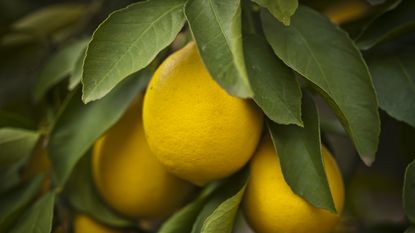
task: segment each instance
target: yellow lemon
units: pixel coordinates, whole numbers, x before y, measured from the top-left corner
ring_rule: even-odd
[[[99,192],[109,205],[119,212],[132,217],[153,218],[163,217],[171,213],[182,205],[189,197],[193,191],[193,186],[189,183],[174,176],[167,172],[164,168],[157,160],[148,147],[144,135],[142,126],[141,109],[141,104],[137,100],[127,111],[120,121],[114,126],[101,138],[95,143],[92,160],[92,167],[95,183]]]
[[[143,121],[147,140],[152,151],[163,165],[172,173],[197,185],[203,185],[210,181],[226,177],[240,169],[249,159],[257,146],[260,136],[263,122],[262,115],[251,101],[238,98],[230,95],[215,82],[209,74],[201,60],[194,43],[192,42],[170,56],[161,64],[150,81],[145,97],[143,111]]]
[[[361,18],[368,14],[370,11],[370,5],[367,1],[363,0],[349,0],[345,1],[340,1],[340,2],[333,5],[324,10],[324,14],[328,17],[329,17],[332,22],[336,24],[341,24],[350,22]]]
[[[94,220],[88,216],[83,214],[79,214],[75,217],[73,225],[73,232],[76,233],[121,233],[122,231],[102,224]]]
[[[253,158],[251,165],[251,172],[244,199],[244,212],[248,222],[257,233],[329,233],[335,226],[338,220],[344,204],[344,189],[342,177],[338,167],[335,161],[329,152],[323,146],[322,151],[324,160],[325,170],[328,180],[329,185],[334,201],[337,210],[337,214],[321,209],[316,208],[296,194],[291,189],[284,179],[281,169],[278,156],[275,151],[273,146],[271,140],[267,138],[262,142]]]

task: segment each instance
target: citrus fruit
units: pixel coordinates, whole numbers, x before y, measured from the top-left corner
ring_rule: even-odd
[[[182,205],[189,197],[193,191],[193,185],[170,174],[164,168],[157,160],[148,147],[144,135],[142,126],[141,109],[141,102],[137,101],[131,106],[120,120],[101,138],[96,143],[94,147],[92,159],[92,170],[95,183],[98,190],[107,203],[120,213],[133,217],[152,218],[163,217],[171,213]]]
[[[334,201],[337,213],[333,213],[323,209],[316,208],[299,196],[294,193],[285,181],[280,165],[278,156],[270,139],[266,138],[259,147],[251,162],[251,171],[244,199],[244,211],[247,221],[257,233],[329,233],[335,226],[338,220],[343,207],[344,197],[344,188],[341,174],[337,165],[331,154],[322,146],[322,151],[325,169],[329,185]]]
[[[176,175],[197,185],[203,185],[210,181],[226,177],[240,169],[251,157],[258,143],[262,129],[263,119],[262,114],[251,101],[238,98],[230,95],[215,82],[209,74],[199,56],[195,44],[191,42],[183,48],[169,56],[159,67],[150,81],[145,97],[143,111],[143,119],[145,132],[150,148],[167,170]]]
[[[113,228],[102,224],[96,221],[90,217],[86,215],[82,214],[78,214],[75,218],[74,220],[73,227],[73,232],[76,233],[121,233],[122,231]]]
[[[340,2],[333,5],[324,10],[324,14],[328,17],[329,17],[332,22],[338,24],[342,24],[350,22],[361,18],[368,14],[370,11],[370,4],[367,2],[363,0],[350,0],[346,1],[340,1]]]

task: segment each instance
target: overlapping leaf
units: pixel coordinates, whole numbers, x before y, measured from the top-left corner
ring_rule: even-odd
[[[35,87],[34,94],[35,101],[39,101],[51,87],[59,82],[72,73],[75,67],[77,61],[82,54],[88,42],[88,39],[81,39],[72,43],[58,51],[57,53],[52,56],[47,64],[43,69],[38,79],[37,83]]]
[[[88,47],[84,64],[82,81],[83,85],[83,101],[86,103],[103,97],[121,81],[131,74],[145,67],[155,58],[158,53],[172,42],[183,26],[185,21],[183,10],[184,0],[151,0],[132,4],[129,6],[113,13],[98,27],[94,34],[91,42]]]
[[[174,233],[191,232],[194,223],[199,213],[217,188],[218,188],[218,183],[212,183],[203,189],[197,198],[172,216],[165,222],[163,224],[158,232],[159,233]]]
[[[94,185],[92,178],[91,163],[91,157],[89,154],[85,156],[79,161],[67,183],[64,192],[72,206],[78,211],[85,213],[93,217],[102,222],[112,226],[117,226],[121,227],[128,226],[132,226],[135,224],[122,217],[121,217],[112,210],[108,208],[106,204],[101,200],[96,191]]]
[[[380,125],[377,100],[368,69],[360,53],[348,36],[326,18],[307,7],[299,7],[291,22],[290,27],[285,26],[268,13],[262,12],[262,21],[265,34],[274,51],[281,60],[314,84],[334,109],[352,140],[359,154],[364,162],[369,165],[374,161],[379,139]]]
[[[29,156],[39,136],[38,132],[23,129],[11,128],[0,128],[0,169],[18,162],[23,159]]]
[[[317,208],[323,208],[334,212],[336,211],[329,187],[324,168],[321,150],[319,116],[315,105],[311,96],[304,94],[302,107],[304,127],[292,125],[278,125],[268,120],[268,125],[271,136],[280,159],[281,167],[285,179],[293,191],[302,197]]]
[[[135,96],[144,88],[150,77],[148,70],[144,70],[129,78],[122,83],[107,96],[103,99],[99,101],[85,105],[82,102],[78,93],[74,95],[61,115],[51,135],[49,145],[49,156],[52,162],[57,181],[63,185],[78,161],[98,138],[120,118]]]
[[[298,0],[252,0],[261,6],[267,8],[274,17],[276,18],[285,25],[288,26],[290,23],[290,19],[292,15],[294,15],[295,12],[298,6]]]
[[[253,95],[249,82],[244,62],[241,29],[241,9],[239,0],[230,0],[226,1],[218,0],[191,0],[186,3],[185,11],[186,17],[200,54],[206,67],[215,80],[226,90],[231,94],[245,98]]]
[[[301,91],[298,83],[292,70],[274,55],[270,47],[262,37],[245,34],[244,39],[246,64],[252,88],[254,92],[254,99],[268,117],[275,122],[282,124],[293,124],[302,125],[301,112]]]
[[[385,13],[377,18],[369,25],[365,29],[363,33],[357,38],[356,43],[360,49],[366,50],[371,48],[376,45],[384,41],[397,36],[406,32],[415,30],[415,15],[413,11],[415,7],[415,2],[405,0],[400,3],[397,7]],[[396,5],[391,5],[394,7]]]
[[[380,107],[397,120],[403,121],[414,127],[415,127],[415,101],[415,56],[412,49],[412,53],[408,53],[404,51],[400,51],[392,54],[382,55],[370,58],[368,63],[372,74],[376,90],[379,100]],[[400,90],[398,91],[390,91],[392,90]]]
[[[52,191],[46,194],[33,205],[28,209],[25,212],[18,220],[19,224],[16,224],[10,232],[11,233],[32,233],[47,232],[51,232],[52,228],[53,210],[54,209],[55,193]]]

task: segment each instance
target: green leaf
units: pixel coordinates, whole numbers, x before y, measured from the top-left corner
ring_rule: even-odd
[[[336,211],[329,187],[324,168],[321,148],[319,115],[312,97],[305,93],[303,98],[302,107],[304,127],[292,125],[278,125],[268,120],[268,126],[274,146],[279,155],[282,171],[285,179],[293,191],[298,195],[302,197],[314,206],[318,208],[322,208],[336,213]]]
[[[39,200],[31,207],[17,220],[19,224],[16,224],[10,233],[47,233],[51,232],[52,228],[53,210],[55,198],[55,192],[50,192],[45,195]]]
[[[252,0],[261,6],[267,8],[274,17],[276,18],[285,25],[288,26],[290,23],[290,19],[292,15],[294,15],[295,12],[298,7],[298,0]]]
[[[58,120],[51,135],[49,143],[49,157],[51,160],[57,180],[62,185],[65,183],[72,170],[78,161],[88,150],[95,141],[120,118],[129,105],[129,104],[146,85],[150,76],[149,70],[143,70],[124,81],[107,96],[99,101],[85,105],[82,102],[78,91],[72,98]]]
[[[159,233],[176,233],[191,232],[193,224],[197,218],[198,214],[202,209],[214,192],[218,187],[218,183],[212,183],[204,188],[198,197],[193,201],[184,207],[172,216],[165,222],[163,224],[158,232]]]
[[[24,207],[30,202],[37,193],[42,182],[43,177],[39,176],[32,179],[28,184],[24,184],[19,187],[4,194],[0,196],[0,232],[7,232],[20,213],[22,212]]]
[[[373,77],[374,82],[379,101],[379,106],[391,116],[398,120],[403,121],[414,127],[415,127],[415,108],[412,107],[415,105],[415,57],[412,49],[412,53],[405,53],[405,51],[401,51],[383,56],[378,56],[368,59],[368,64]]]
[[[411,226],[407,228],[404,233],[415,233],[415,226]]]
[[[277,56],[281,58],[283,62],[313,83],[335,111],[352,140],[362,160],[368,165],[374,161],[379,139],[380,125],[377,100],[368,69],[359,51],[344,31],[334,25],[325,17],[307,7],[300,7],[292,18],[291,24],[288,28],[276,20],[269,13],[263,12],[261,16],[266,37]]]
[[[250,81],[254,92],[254,99],[268,117],[275,122],[282,124],[294,124],[302,126],[301,111],[301,91],[298,83],[292,70],[288,67],[278,58],[274,55],[271,49],[262,37],[251,34],[244,34],[245,55],[246,63]]]
[[[104,204],[95,189],[92,177],[91,168],[91,157],[89,153],[81,159],[76,166],[74,170],[65,187],[64,192],[68,199],[70,203],[77,211],[85,213],[89,215],[102,222],[112,226],[122,227],[127,226],[132,226],[135,224],[120,216]]]
[[[0,168],[14,164],[29,156],[36,143],[39,136],[38,132],[31,131],[23,129],[11,128],[0,128]]]
[[[248,174],[248,170],[246,166],[244,169],[222,182],[220,186],[213,195],[200,212],[194,224],[191,233],[222,232],[231,232],[232,230],[237,211],[245,188]]]
[[[253,95],[249,82],[244,62],[241,29],[241,8],[239,0],[229,0],[225,1],[219,0],[189,0],[185,7],[185,14],[202,59],[208,70],[215,80],[226,90],[233,95],[245,98]]]
[[[131,74],[147,66],[156,56],[159,52],[170,44],[174,39],[183,26],[185,21],[183,10],[185,0],[172,0],[168,1],[160,0],[151,0],[132,4],[125,8],[114,12],[101,24],[95,32],[92,40],[88,47],[84,64],[83,77],[82,81],[83,85],[83,101],[86,103],[103,97],[121,81]]]
[[[403,194],[403,203],[405,211],[406,214],[409,220],[414,224],[415,224],[415,160],[407,166],[405,173],[404,183]]]
[[[70,27],[76,27],[82,24],[85,17],[93,7],[85,4],[71,3],[67,3],[63,4],[50,5],[33,12],[16,21],[11,27],[15,31],[27,37],[26,40],[31,40],[37,37],[45,37],[53,35],[58,36],[59,33],[64,33]],[[4,41],[8,41],[13,40],[13,37],[19,36],[19,34],[10,34],[10,36],[5,36]]]
[[[246,186],[242,186],[244,187],[234,195],[226,200],[217,207],[212,214],[207,217],[202,227],[201,233],[217,233],[215,232],[231,233],[233,229],[234,223],[245,189]]]
[[[72,90],[81,82],[83,69],[84,61],[86,54],[86,47],[81,53],[81,54],[78,58],[75,64],[71,75],[69,79],[69,83],[68,88],[70,90]]]
[[[51,57],[49,61],[46,65],[41,72],[34,90],[34,98],[36,102],[40,101],[41,99],[51,87],[62,80],[73,72],[75,66],[78,59],[81,55],[85,48],[88,42],[88,39],[80,39],[66,46],[53,55]]]
[[[356,43],[360,49],[365,50],[369,49],[382,42],[402,34],[404,34],[415,29],[415,16],[414,12],[415,6],[415,1],[406,1],[401,2],[396,8],[385,13],[377,18],[367,26],[362,34],[357,38]]]
[[[15,187],[20,183],[21,179],[20,171],[23,164],[24,164],[24,160],[10,166],[3,168],[0,169],[0,178],[1,182],[0,183],[0,194],[6,192]]]

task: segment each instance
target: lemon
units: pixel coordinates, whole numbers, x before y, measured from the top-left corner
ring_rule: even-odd
[[[183,48],[171,55],[162,63],[153,76],[149,84],[145,97],[143,111],[143,118],[145,134],[150,147],[161,163],[172,173],[197,185],[203,185],[210,181],[226,177],[240,169],[251,157],[258,143],[260,137],[263,121],[262,113],[258,111],[255,105],[250,101],[231,96],[212,79],[201,60],[194,43],[192,42]]]
[[[73,225],[73,232],[76,233],[121,233],[122,231],[104,225],[94,220],[88,216],[83,214],[79,214],[75,217]]]
[[[268,137],[262,142],[252,160],[251,165],[251,172],[244,199],[244,212],[248,222],[257,233],[328,233],[334,228],[338,220],[344,204],[344,188],[341,174],[334,159],[328,151],[323,147],[322,152],[324,160],[325,170],[337,213],[333,213],[326,210],[316,208],[299,196],[294,193],[284,179],[281,169],[278,156],[275,151],[271,141]]]
[[[332,22],[336,24],[342,24],[350,22],[361,18],[368,14],[370,11],[370,4],[367,2],[363,0],[349,0],[345,1],[339,1],[341,2],[335,4],[324,10],[324,14],[328,17],[329,17]]]
[[[144,135],[142,126],[141,109],[141,103],[137,101],[130,107],[118,123],[114,126],[101,138],[95,143],[92,159],[92,170],[95,183],[99,192],[107,203],[120,213],[133,217],[141,218],[154,218],[163,217],[171,213],[182,205],[189,197],[193,191],[193,186],[189,183],[174,176],[167,172],[164,168],[157,160],[148,147]]]

